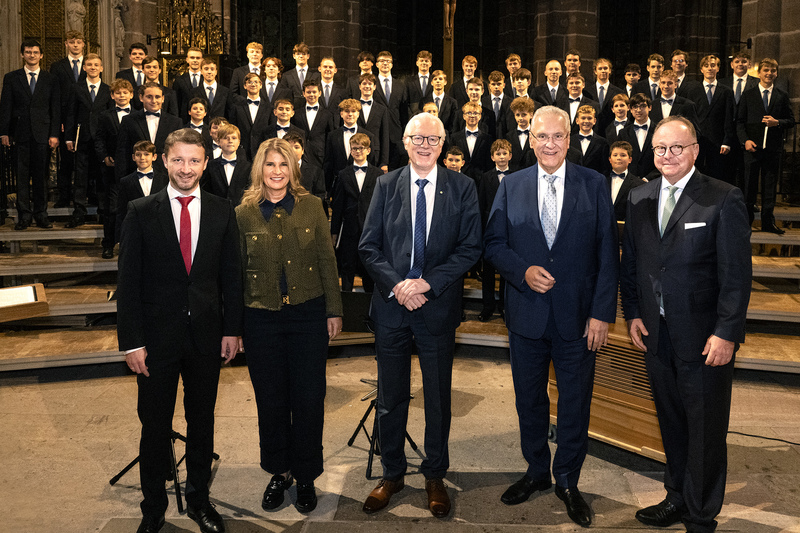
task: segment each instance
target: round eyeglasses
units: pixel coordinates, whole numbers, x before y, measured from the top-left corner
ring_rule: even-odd
[[[429,136],[413,135],[408,137],[412,144],[416,146],[421,146],[426,139],[429,146],[437,146],[441,140],[441,136]]]
[[[671,154],[675,156],[681,155],[684,149],[690,146],[696,145],[699,143],[695,142],[687,145],[673,145],[668,148],[665,146],[660,145],[658,146],[653,146],[653,151],[657,156],[661,157],[665,156],[668,149]]]

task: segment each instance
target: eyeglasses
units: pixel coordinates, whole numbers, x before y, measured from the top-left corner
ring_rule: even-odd
[[[365,150],[365,148],[360,146],[351,146],[350,151],[353,152],[361,152]]]
[[[441,136],[429,136],[413,135],[408,137],[413,145],[417,146],[421,146],[426,139],[428,144],[428,145],[433,147],[438,145],[441,140]]]
[[[471,111],[473,112],[464,112],[464,115],[469,116],[480,116],[481,114],[481,112],[477,112]]]
[[[671,154],[677,156],[681,155],[684,149],[690,146],[696,145],[699,143],[695,142],[687,145],[673,145],[668,148],[666,146],[653,146],[653,151],[657,156],[662,157],[666,155],[667,149],[669,150]]]
[[[540,133],[533,136],[538,142],[543,143],[551,142],[555,143],[559,143],[563,142],[566,138],[566,134],[562,133],[556,133],[552,135],[544,134],[545,133]]]

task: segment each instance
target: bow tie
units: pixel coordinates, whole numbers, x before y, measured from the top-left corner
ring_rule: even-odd
[[[647,131],[648,127],[647,123],[643,125],[633,124],[634,130],[642,130]]]
[[[142,172],[137,171],[137,175],[139,179],[144,178],[153,179],[153,172],[144,173]]]
[[[517,133],[517,135],[528,135],[529,131],[530,130],[519,130],[518,128]]]
[[[212,151],[220,148],[219,145],[213,142],[212,143]]]
[[[362,166],[354,165],[353,168],[354,172],[362,171],[366,173],[367,167],[368,166]]]
[[[145,111],[145,116],[151,116],[160,117],[160,112]]]
[[[671,105],[673,104],[674,99],[670,99],[660,98],[660,100],[663,104],[664,103]]]
[[[361,100],[361,102],[362,106],[366,105],[370,105],[372,104],[372,100],[367,101],[363,100]]]
[[[283,131],[285,132],[289,130],[290,126],[287,126],[285,127],[277,125],[277,131]]]
[[[497,175],[501,177],[504,177],[506,173],[506,171],[501,170],[497,170]]]
[[[196,130],[201,131],[202,131],[203,126],[201,125],[190,124],[190,127]]]
[[[477,137],[479,133],[478,131],[472,131],[466,130],[466,137],[468,137],[472,136]]]
[[[223,158],[220,158],[223,166],[228,164],[232,166],[233,167],[235,166],[237,161],[236,159],[232,160],[227,160]]]
[[[592,135],[586,135],[580,134],[578,135],[580,140],[591,140]]]
[[[576,102],[580,103],[581,99],[580,97],[577,98],[570,98],[569,100],[571,103]]]
[[[116,108],[115,107],[117,113],[118,112],[130,113],[131,110],[130,107],[125,108],[117,107]]]
[[[611,176],[612,178],[616,178],[625,179],[626,173],[618,174],[614,172],[611,172]]]
[[[260,105],[260,100],[253,100],[248,98],[247,101],[249,105],[253,105],[258,106]]]
[[[356,128],[354,127],[350,128],[346,127],[343,127],[344,131],[347,132],[354,133],[356,132]]]
[[[621,121],[615,120],[614,123],[615,126],[625,125],[627,121]]]
[[[307,111],[318,111],[319,107],[318,105],[314,106],[308,106],[306,107]]]

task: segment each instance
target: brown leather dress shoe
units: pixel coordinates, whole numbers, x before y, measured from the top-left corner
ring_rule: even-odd
[[[426,479],[426,489],[428,496],[428,507],[433,516],[437,518],[445,518],[450,512],[451,508],[451,504],[449,496],[441,478]]]
[[[379,511],[387,506],[392,496],[404,488],[404,478],[394,481],[382,479],[375,488],[371,492],[363,505],[362,509],[365,513],[370,514]]]

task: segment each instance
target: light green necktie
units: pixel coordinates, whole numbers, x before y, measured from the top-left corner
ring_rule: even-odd
[[[661,222],[660,231],[662,237],[669,222],[669,220],[676,204],[675,193],[679,187],[676,186],[668,186],[669,193],[669,197],[667,199],[663,209]]]

